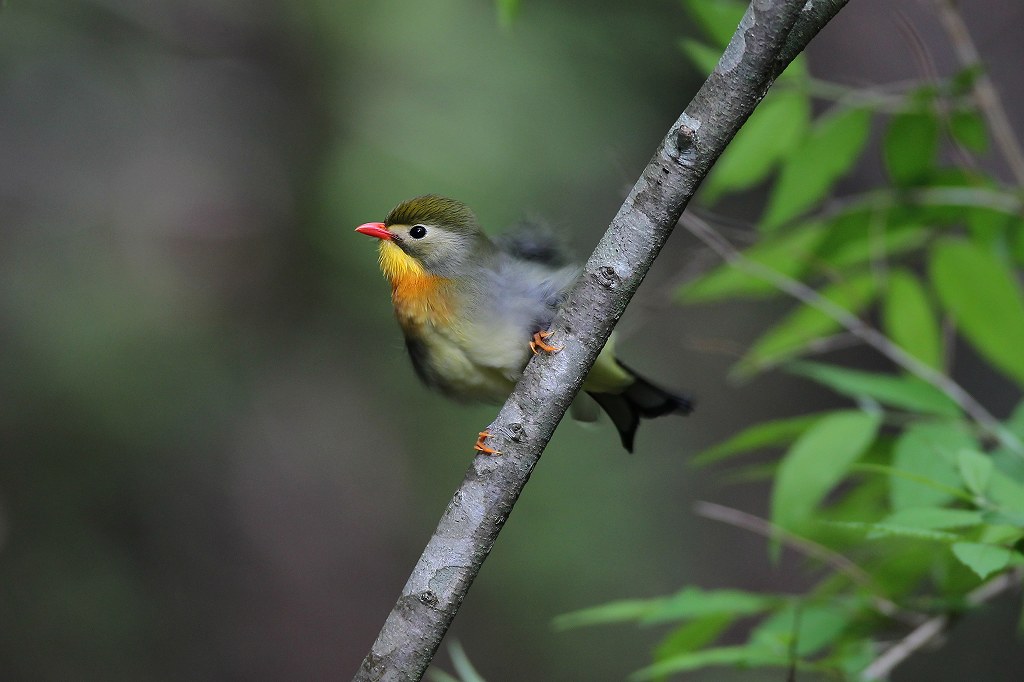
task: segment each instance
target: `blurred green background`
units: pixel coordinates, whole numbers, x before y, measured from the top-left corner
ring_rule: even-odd
[[[0,14],[0,437],[0,680],[346,680],[359,664],[470,459],[475,433],[492,419],[496,408],[453,405],[419,387],[408,363],[370,241],[351,232],[410,196],[435,191],[469,202],[490,232],[523,217],[543,217],[583,255],[590,251],[657,143],[700,84],[676,43],[690,31],[678,1],[524,2],[521,17],[503,29],[490,0],[403,1],[112,0],[7,2]],[[779,305],[682,309],[671,305],[672,286],[715,260],[681,235],[674,237],[620,326],[620,352],[632,366],[700,398],[694,417],[645,424],[634,457],[622,453],[611,425],[562,424],[451,630],[490,680],[620,679],[646,663],[660,632],[620,628],[554,632],[552,616],[615,598],[663,594],[684,586],[800,589],[812,579],[795,559],[769,564],[761,539],[693,518],[692,501],[709,498],[763,514],[763,491],[686,468],[686,456],[765,415],[788,415],[829,400],[800,382],[770,375],[742,387],[725,382],[730,362]],[[915,65],[884,0],[864,0],[845,11],[811,51],[815,72],[855,83],[914,77]],[[1014,0],[990,0],[977,40],[994,51],[993,75],[1019,85],[1021,9]],[[896,2],[929,33],[939,29],[917,2]],[[750,216],[757,204],[718,206],[730,216]],[[1020,102],[1006,92],[1019,123]]]

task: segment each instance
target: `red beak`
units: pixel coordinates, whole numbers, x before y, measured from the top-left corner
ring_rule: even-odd
[[[378,222],[366,223],[355,228],[355,231],[366,235],[386,240],[390,240],[394,237],[385,227],[384,223]]]

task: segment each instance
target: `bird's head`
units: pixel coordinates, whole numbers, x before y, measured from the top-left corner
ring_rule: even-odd
[[[408,200],[394,207],[382,223],[368,223],[358,226],[355,231],[380,239],[380,264],[385,274],[393,283],[411,275],[431,275],[448,278],[456,277],[472,259],[477,258],[491,243],[482,231],[473,212],[461,202],[436,195],[425,195]]]

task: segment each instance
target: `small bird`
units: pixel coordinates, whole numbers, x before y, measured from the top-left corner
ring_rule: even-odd
[[[551,236],[529,228],[491,240],[482,230],[474,213],[462,202],[436,195],[423,195],[398,204],[382,222],[364,223],[355,231],[379,239],[379,265],[391,285],[393,305],[414,369],[425,385],[457,400],[502,404],[512,391],[532,354],[562,350],[548,342],[549,328],[556,311],[580,273],[579,267],[569,264]],[[616,360],[611,339],[602,351],[582,387],[611,418],[627,451],[632,452],[639,420],[670,414],[688,414],[693,410],[691,401],[653,385]],[[474,449],[487,454],[501,454],[483,442],[490,434],[481,432]],[[585,418],[586,406],[574,405],[574,416]]]

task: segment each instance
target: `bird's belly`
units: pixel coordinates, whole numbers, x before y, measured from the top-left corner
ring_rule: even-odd
[[[403,325],[408,350],[418,375],[428,385],[457,400],[502,403],[512,390],[526,360],[525,355],[521,363],[514,362],[507,366],[496,366],[479,362],[474,358],[480,351],[469,346],[464,334],[453,328],[441,328],[429,323],[412,327]]]

